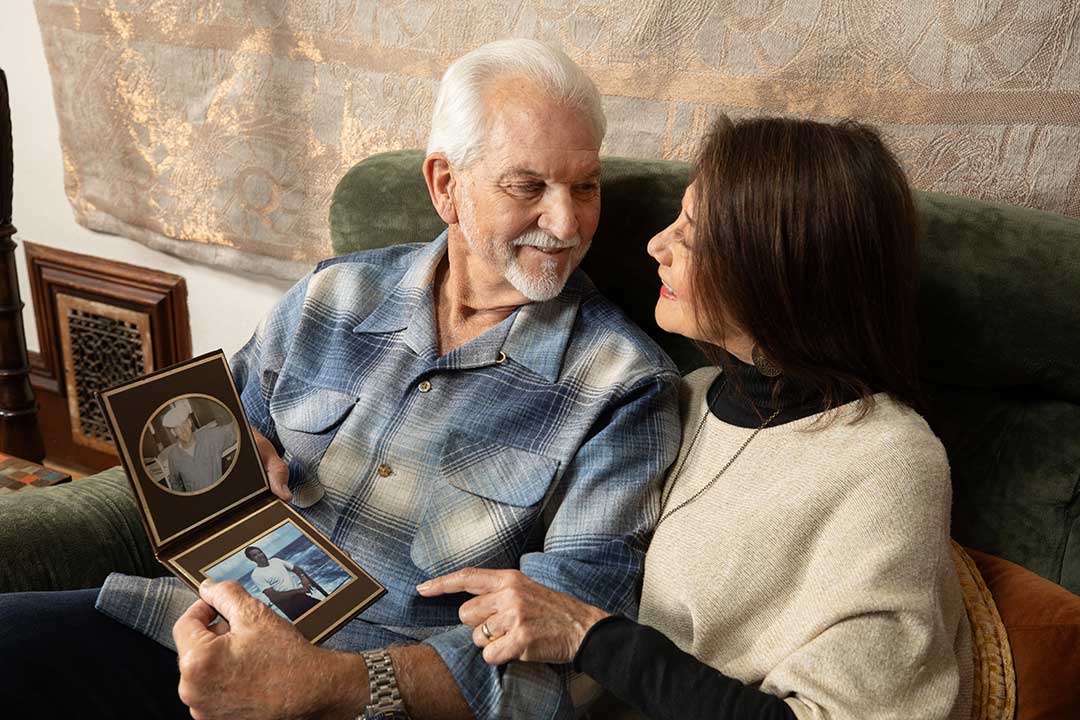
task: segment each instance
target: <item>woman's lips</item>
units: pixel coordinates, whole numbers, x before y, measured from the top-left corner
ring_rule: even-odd
[[[673,290],[667,285],[662,283],[660,291],[660,296],[665,299],[672,300],[677,300],[677,296]]]

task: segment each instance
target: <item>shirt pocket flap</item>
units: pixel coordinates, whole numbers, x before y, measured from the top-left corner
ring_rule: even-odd
[[[455,444],[451,441],[441,459],[441,473],[450,485],[469,494],[516,507],[527,507],[535,505],[543,499],[559,467],[559,461],[549,457],[507,446],[488,443]]]
[[[439,459],[441,482],[437,482],[426,499],[426,507],[413,539],[410,554],[415,565],[431,577],[470,566],[499,568],[516,567],[532,527],[540,514],[543,500],[554,480],[560,464],[556,459],[463,435],[459,432],[451,434]]]
[[[320,434],[337,425],[350,411],[357,401],[353,395],[336,390],[312,385],[287,375],[278,378],[270,404],[270,413],[276,426],[303,433]]]

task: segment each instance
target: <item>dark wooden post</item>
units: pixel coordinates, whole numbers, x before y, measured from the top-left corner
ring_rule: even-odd
[[[12,132],[8,89],[4,72],[0,69],[0,452],[37,462],[43,459],[45,454],[42,438],[37,419],[38,408],[29,379],[30,370],[25,344],[22,310],[14,253],[16,245],[12,238],[16,230],[12,223],[12,209],[14,174]]]

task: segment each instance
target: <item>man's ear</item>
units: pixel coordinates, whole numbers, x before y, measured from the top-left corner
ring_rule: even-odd
[[[453,196],[457,182],[450,164],[442,153],[433,153],[425,158],[423,166],[423,172],[432,203],[440,217],[448,226],[458,224],[458,216]]]

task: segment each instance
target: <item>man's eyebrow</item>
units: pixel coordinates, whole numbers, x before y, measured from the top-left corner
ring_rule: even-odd
[[[537,171],[529,168],[518,166],[503,172],[498,179],[499,184],[513,178],[524,178],[540,180],[544,180],[545,176]],[[575,182],[586,181],[590,181],[598,179],[601,174],[601,168],[597,166],[581,177]]]
[[[515,167],[506,171],[499,176],[498,182],[503,182],[512,178],[522,178],[520,177],[542,180],[544,175],[536,171],[526,167]]]

